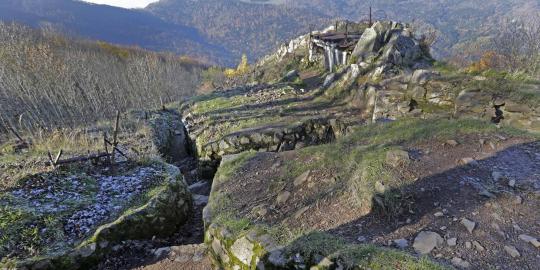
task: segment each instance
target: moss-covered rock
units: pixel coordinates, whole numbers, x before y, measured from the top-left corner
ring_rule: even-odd
[[[155,166],[163,168],[161,175],[165,178],[159,181],[156,186],[133,202],[135,206],[124,210],[121,215],[110,222],[93,229],[94,233],[80,244],[71,248],[69,245],[60,250],[24,260],[10,260],[2,262],[3,267],[22,269],[85,269],[94,265],[117,244],[124,240],[133,239],[148,239],[154,236],[167,236],[173,234],[189,217],[192,208],[191,195],[187,190],[187,186],[178,168],[171,165],[160,164]]]

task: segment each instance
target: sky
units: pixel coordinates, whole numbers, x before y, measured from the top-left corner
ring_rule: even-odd
[[[83,1],[99,4],[103,4],[120,7],[127,8],[142,8],[146,7],[146,6],[151,3],[159,1],[157,0],[85,0]]]

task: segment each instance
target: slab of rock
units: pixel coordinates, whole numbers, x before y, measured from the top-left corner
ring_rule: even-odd
[[[461,220],[461,224],[466,228],[469,233],[472,233],[476,226],[476,223],[468,219],[464,218]]]
[[[443,238],[437,233],[428,231],[423,231],[418,234],[414,241],[413,247],[417,253],[422,254],[429,254],[433,249],[442,247],[442,246],[444,242]]]
[[[244,237],[239,239],[231,246],[231,251],[233,255],[243,263],[246,265],[250,265],[254,253],[253,248],[254,250],[254,244],[250,242],[247,238]]]
[[[457,244],[457,238],[453,237],[455,238],[449,238],[447,241],[447,245],[451,247],[456,246]]]
[[[277,196],[277,202],[278,204],[282,204],[286,202],[289,198],[291,194],[289,191],[285,191],[281,193]]]
[[[531,236],[525,234],[521,234],[520,236],[519,234],[519,239],[528,243],[532,244],[534,247],[539,248],[540,248],[540,241],[538,241],[538,239]]]
[[[309,179],[311,171],[307,170],[309,171],[307,171],[303,173],[295,179],[293,183],[295,187],[298,186],[302,185],[304,183]]]
[[[459,268],[469,268],[471,266],[470,263],[458,257],[453,257],[451,261],[452,265],[453,265]]]
[[[404,164],[408,163],[410,160],[409,153],[406,151],[399,149],[394,149],[396,150],[391,150],[387,152],[386,159],[386,163],[394,167],[397,167]]]
[[[504,246],[504,250],[512,257],[514,258],[519,257],[521,256],[518,250],[513,246]]]

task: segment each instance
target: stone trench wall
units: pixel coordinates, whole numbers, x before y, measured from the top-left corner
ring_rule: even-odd
[[[252,150],[259,151],[279,152],[299,149],[311,145],[315,145],[330,142],[337,138],[342,136],[348,132],[350,126],[355,124],[335,119],[309,119],[309,120],[288,126],[278,127],[270,127],[253,130],[244,131],[228,135],[218,140],[199,147],[199,158],[202,160],[215,160],[226,155],[230,155]]]
[[[334,263],[328,260],[311,261],[307,258],[303,258],[300,254],[291,254],[283,247],[278,245],[273,239],[271,235],[260,229],[253,228],[238,236],[234,236],[224,227],[216,223],[212,223],[211,211],[208,207],[204,209],[203,217],[206,225],[205,232],[205,244],[207,245],[212,263],[220,269],[229,270],[251,270],[255,269],[259,270],[280,269],[329,269]]]
[[[437,80],[439,74],[435,72],[426,70],[417,70],[409,76],[400,76],[384,81],[377,85],[368,85],[357,90],[353,95],[351,102],[351,106],[362,110],[364,116],[374,122],[386,119],[395,120],[404,117],[428,117],[437,115],[460,118],[475,118],[492,121],[496,114],[495,105],[505,105],[500,107],[504,117],[499,124],[527,130],[533,132],[540,132],[540,107],[521,103],[509,97],[502,98],[498,95],[478,89],[467,89],[455,92],[455,86],[450,83]],[[419,105],[413,106],[412,102],[422,102],[433,110],[422,110]],[[474,78],[474,80],[481,80],[485,78]]]

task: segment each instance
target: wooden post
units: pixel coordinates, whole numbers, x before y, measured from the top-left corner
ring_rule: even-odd
[[[370,5],[369,10],[369,27],[372,27],[373,23],[372,22],[372,8]]]
[[[55,163],[49,150],[48,152],[47,152],[50,163],[51,166],[55,167]]]
[[[59,161],[63,153],[63,152],[62,148],[58,153],[54,161],[54,162],[55,167],[57,163],[58,164]]]
[[[118,135],[119,125],[120,115],[120,111],[117,110],[116,114],[116,118],[115,123],[113,134],[113,147],[111,155],[111,164],[114,164],[115,162],[115,153],[118,142]]]
[[[107,137],[107,133],[105,132],[103,132],[103,137],[104,149],[106,154],[109,154],[108,148]]]

